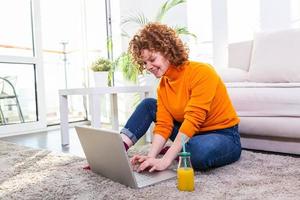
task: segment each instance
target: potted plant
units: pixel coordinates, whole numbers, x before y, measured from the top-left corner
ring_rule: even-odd
[[[122,73],[125,80],[128,80],[134,82],[132,83],[137,83],[138,78],[137,78],[139,73],[140,74],[143,72],[139,71],[138,67],[133,61],[133,59],[130,53],[126,52],[125,52],[121,54],[116,61],[118,67]]]
[[[110,85],[110,78],[109,78],[112,71],[113,66],[113,62],[111,60],[101,57],[94,61],[91,66],[91,70],[94,72],[94,76],[95,86],[98,87],[104,87]]]

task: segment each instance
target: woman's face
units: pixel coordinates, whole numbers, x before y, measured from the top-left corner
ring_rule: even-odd
[[[156,78],[159,78],[163,76],[167,70],[170,64],[170,62],[159,52],[150,51],[146,49],[145,49],[141,51],[141,57],[144,63],[145,69],[152,73]]]

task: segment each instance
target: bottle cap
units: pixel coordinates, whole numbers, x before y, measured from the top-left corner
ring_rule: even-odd
[[[191,156],[191,153],[189,152],[182,152],[178,153],[179,156],[188,157],[186,156]]]

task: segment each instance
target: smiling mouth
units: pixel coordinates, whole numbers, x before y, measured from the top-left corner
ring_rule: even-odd
[[[149,71],[154,74],[157,73],[158,70],[156,69],[153,69],[149,70]]]

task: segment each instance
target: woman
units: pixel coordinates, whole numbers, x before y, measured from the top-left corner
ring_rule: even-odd
[[[154,23],[150,23],[137,33],[130,42],[129,46],[129,50],[134,60],[140,67],[140,69],[145,69],[152,73],[155,77],[161,79],[157,91],[157,100],[150,98],[145,99],[139,104],[121,132],[121,134],[126,150],[137,142],[146,132],[152,122],[155,122],[151,147],[147,156],[139,155],[135,155],[131,160],[137,171],[149,170],[151,172],[155,170],[164,170],[169,167],[182,148],[181,141],[184,136],[186,144],[186,150],[191,153],[191,159],[192,165],[195,170],[204,170],[221,166],[231,163],[239,159],[241,153],[240,136],[239,138],[238,127],[239,119],[229,98],[224,84],[220,78],[209,64],[197,62],[189,61],[187,48],[176,34],[174,30],[165,25]],[[168,139],[173,140],[172,144],[161,158],[156,157],[163,150],[164,146]]]

